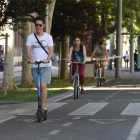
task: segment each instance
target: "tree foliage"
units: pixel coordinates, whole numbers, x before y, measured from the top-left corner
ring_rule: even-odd
[[[62,39],[64,36],[68,35],[75,36],[79,36],[86,39],[87,35],[88,34],[85,34],[86,31],[91,30],[94,32],[93,35],[95,45],[98,41],[103,40],[104,37],[112,33],[116,30],[117,20],[117,0],[78,0],[80,1],[74,0],[65,0],[67,1],[61,0],[57,0],[55,8],[53,21],[52,26],[52,33],[54,37],[58,37]],[[140,0],[122,0],[122,18],[123,22],[122,27],[126,27],[126,29],[130,32],[131,32],[132,26],[132,17],[137,28],[135,28],[135,32],[137,32],[139,28],[140,24],[139,25],[140,19],[140,10],[139,6],[140,4]]]
[[[1,0],[0,3],[1,8],[0,13],[0,18],[2,18],[2,21],[0,21],[0,27],[3,26],[7,26],[11,28],[12,29],[16,30],[20,28],[22,28],[23,25],[20,23],[24,23],[28,21],[32,21],[34,17],[33,14],[34,13],[36,13],[38,15],[45,16],[45,12],[44,11],[47,5],[47,4],[51,2],[51,0],[8,0],[10,1],[5,0]],[[11,19],[13,20],[8,20]]]
[[[87,21],[86,22],[87,17],[86,13],[83,11],[86,9],[81,8],[78,4],[77,0],[57,0],[56,3],[54,11],[53,19],[52,24],[52,31],[51,29],[52,35],[54,38],[58,38],[57,37],[61,40],[66,36],[71,35],[73,37],[77,36],[84,37],[85,39],[85,34],[84,34],[87,27],[86,25]],[[81,6],[83,6],[82,4]]]

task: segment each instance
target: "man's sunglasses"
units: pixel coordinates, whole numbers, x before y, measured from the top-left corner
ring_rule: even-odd
[[[44,25],[40,24],[35,24],[36,27],[40,26],[41,27]]]

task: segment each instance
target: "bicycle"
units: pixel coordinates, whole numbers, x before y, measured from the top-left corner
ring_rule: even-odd
[[[98,61],[95,59],[94,58],[94,62],[98,62],[98,65],[96,73],[97,85],[98,86],[102,86],[102,71],[101,62],[105,62],[105,60],[102,60]]]
[[[73,65],[74,63],[78,65],[77,66],[76,72],[74,76],[73,84],[74,90],[74,99],[80,98],[79,97],[80,90],[79,85],[79,65],[77,64],[84,64],[81,62],[72,62]],[[68,61],[68,63],[69,63],[69,62]]]
[[[36,116],[38,120],[38,122],[42,122],[40,121],[44,118],[45,121],[47,118],[47,116],[43,114],[42,109],[41,101],[40,92],[40,71],[39,67],[40,69],[39,64],[43,63],[43,61],[39,60],[38,60],[34,62],[36,63],[34,64],[38,65],[37,72],[38,70],[37,74],[38,74],[37,78],[38,76],[38,107]],[[28,63],[30,63],[29,61]]]

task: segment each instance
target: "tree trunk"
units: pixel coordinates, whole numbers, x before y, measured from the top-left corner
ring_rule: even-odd
[[[9,34],[8,41],[8,58],[7,73],[7,89],[17,89],[17,86],[15,85],[14,76],[14,60],[13,62],[14,56],[14,48],[15,44],[14,31],[10,30],[8,30],[8,36]],[[5,77],[2,78],[5,79]]]
[[[33,85],[31,73],[31,64],[28,64],[29,59],[28,58],[26,54],[26,41],[29,34],[30,36],[31,30],[31,24],[32,23],[28,22],[24,24],[23,27],[23,41],[22,56],[22,75],[21,84],[22,86],[26,86]]]
[[[109,56],[113,56],[114,50],[114,33],[112,33],[110,39],[110,45]],[[108,70],[112,70],[112,59],[109,59],[108,62],[107,68]]]
[[[69,45],[69,37],[65,36],[62,42],[62,53],[61,68],[61,79],[68,79],[69,78],[68,69],[68,62],[67,64],[68,59]]]
[[[45,24],[48,24],[48,34],[52,33],[51,32],[52,20],[55,4],[56,2],[56,0],[53,0],[52,3],[49,4],[49,10],[48,19],[48,23]]]

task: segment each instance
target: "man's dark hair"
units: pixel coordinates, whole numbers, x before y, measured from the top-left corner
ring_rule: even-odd
[[[45,24],[44,18],[39,16],[34,19],[34,22],[35,24],[37,20],[42,21],[43,21],[43,24]]]
[[[99,45],[102,45],[103,43],[104,42],[100,42]]]

